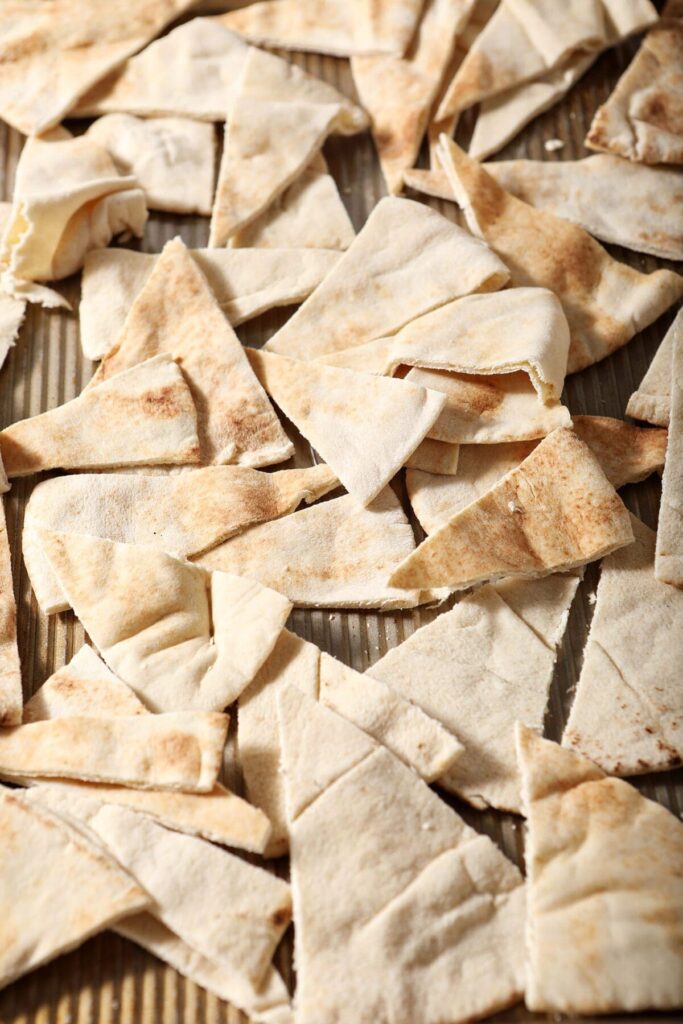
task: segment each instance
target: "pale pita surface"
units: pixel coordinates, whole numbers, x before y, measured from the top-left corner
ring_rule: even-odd
[[[426,1024],[466,1021],[515,1003],[524,988],[522,942],[524,915],[524,889],[521,875],[488,838],[475,833],[407,767],[349,723],[290,686],[279,698],[278,710],[291,844],[291,863],[297,971],[296,1020],[305,1024],[334,1019],[341,1024],[408,1024],[418,1018]]]
[[[61,818],[47,809],[30,805],[15,791],[0,786],[0,827],[3,837],[3,869],[0,875],[0,901],[3,907],[2,938],[0,945],[0,987],[73,948],[119,919],[145,909],[151,903],[146,893],[108,854]]]
[[[164,464],[197,464],[200,451],[197,429],[197,414],[190,390],[178,365],[167,355],[160,355],[123,370],[96,387],[89,388],[76,398],[52,410],[13,424],[0,432],[0,450],[8,477],[23,476],[54,468],[95,468]]]
[[[233,325],[237,325],[273,307],[290,305],[303,301],[322,281],[339,260],[339,254],[333,251],[301,249],[267,250],[241,250],[199,249],[190,252],[205,276],[223,313]],[[86,258],[82,279],[82,294],[79,309],[81,346],[89,359],[101,359],[114,345],[130,308],[159,259],[160,255],[110,249],[90,253]]]
[[[439,152],[456,200],[462,206],[470,229],[490,244],[509,265],[514,286],[533,285],[550,288],[561,301],[569,324],[571,338],[567,371],[571,373],[597,362],[625,344],[639,331],[654,321],[683,294],[683,277],[664,269],[646,275],[616,261],[583,229],[548,212],[532,207],[508,193],[480,166],[443,135]]]
[[[10,551],[7,532],[4,499],[0,496],[0,726],[18,725],[21,721],[23,703],[21,669],[17,642],[17,612],[15,600]]]
[[[2,368],[9,351],[15,344],[26,313],[26,300],[15,298],[0,292],[0,368]],[[2,238],[11,214],[12,206],[11,202],[0,202],[0,238]]]
[[[130,544],[149,544],[180,558],[188,558],[209,549],[254,524],[276,518],[294,511],[301,502],[311,503],[339,484],[337,478],[325,464],[312,467],[267,473],[240,466],[212,466],[177,475],[150,476],[142,474],[83,474],[56,477],[39,483],[33,490],[26,508],[22,546],[26,566],[40,607],[47,615],[70,607],[43,552],[35,527],[90,535]]]
[[[446,399],[440,394],[403,380],[356,372],[309,361],[301,361],[269,352],[248,350],[249,361],[266,392],[332,469],[350,493],[364,505],[371,503],[385,487],[432,428],[443,408]]]
[[[659,346],[645,375],[636,391],[631,395],[626,408],[626,413],[634,418],[665,427],[669,425],[671,409],[671,389],[673,350],[676,337],[683,333],[683,312],[679,311],[673,323]]]
[[[460,445],[437,440],[430,438],[425,438],[408,459],[405,464],[407,468],[437,475],[453,476],[457,473],[459,462]]]
[[[223,573],[209,573],[148,546],[125,545],[88,536],[41,530],[41,543],[60,584],[71,605],[110,668],[154,711],[197,709],[221,710],[233,702],[255,675],[277,640],[291,607],[287,599],[251,581]]]
[[[415,318],[452,300],[475,291],[494,291],[507,283],[510,273],[488,247],[423,204],[387,196],[378,203],[354,242],[322,284],[265,346],[267,350],[302,359],[312,359],[358,345],[393,333]],[[386,238],[392,238],[391,246],[386,245]]]
[[[521,725],[518,731],[518,748],[528,829],[526,849],[528,899],[526,1004],[531,1010],[585,1014],[680,1007],[683,998],[683,885],[679,868],[683,855],[683,824],[662,806],[647,799],[623,780],[607,778],[594,762],[541,738]]]
[[[655,576],[659,580],[677,587],[683,587],[683,314],[679,314],[673,332],[671,372],[671,408],[658,523],[655,563]]]
[[[96,384],[154,355],[165,352],[176,358],[183,371],[196,405],[202,462],[206,464],[236,463],[249,466],[269,465],[290,458],[293,448],[263,390],[250,368],[244,350],[218,305],[208,282],[179,237],[168,242],[130,309],[114,347],[104,358],[92,382]]]
[[[628,513],[591,451],[571,430],[562,428],[547,436],[525,460],[476,501],[455,514],[424,541],[390,576],[389,581],[393,586],[466,588],[479,582],[509,576],[533,577],[573,569],[632,542],[633,536]]]

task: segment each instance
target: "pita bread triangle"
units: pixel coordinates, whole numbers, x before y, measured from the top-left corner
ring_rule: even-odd
[[[531,207],[508,193],[477,163],[445,136],[441,136],[439,154],[457,202],[462,207],[470,229],[489,244],[510,267],[513,286],[544,286],[555,292],[565,309],[571,336],[567,372],[571,373],[597,362],[625,344],[639,331],[654,321],[683,294],[683,277],[664,269],[646,275],[616,261],[583,229],[548,212]]]
[[[163,464],[197,464],[199,455],[199,439],[197,433],[197,414],[190,390],[177,364],[165,353],[121,371],[96,387],[89,388],[78,397],[52,410],[13,424],[0,432],[0,449],[7,474],[11,478],[56,468],[98,468]]]
[[[683,886],[679,869],[683,854],[683,824],[661,805],[649,800],[621,779],[607,778],[594,762],[548,741],[519,725],[517,739],[527,826],[526,854],[528,899],[526,1004],[532,1010],[574,1014],[585,1014],[677,1008],[683,1000]]]
[[[156,711],[197,709],[221,710],[233,702],[256,673],[272,649],[292,607],[286,598],[249,580],[219,572],[210,574],[198,567],[177,560],[149,546],[126,545],[84,535],[39,530],[43,549],[68,600],[109,667],[140,696],[147,706]]]
[[[655,564],[655,575],[658,580],[676,587],[683,587],[683,317],[680,313],[673,327],[673,335],[670,386],[670,419],[658,522]]]
[[[8,540],[4,499],[0,496],[0,726],[18,725],[21,721],[23,700],[21,668],[17,643],[17,612],[14,593],[10,549]]]
[[[311,362],[303,362],[268,352],[249,350],[249,360],[266,391],[335,472],[348,491],[367,506],[383,489],[430,430],[442,410],[445,400],[444,396],[401,380],[365,374]],[[372,410],[372,429],[368,430],[367,410]]]
[[[177,238],[167,243],[129,312],[115,346],[103,360],[90,385],[96,384],[159,353],[169,353],[179,361],[198,410],[198,428],[202,460],[205,464],[230,463],[255,466],[272,464],[289,458],[294,450],[264,392],[250,368],[242,346],[218,306],[208,283],[181,240]]]
[[[487,837],[475,833],[408,768],[350,724],[290,685],[279,697],[278,711],[290,836],[297,972],[296,1019],[303,1024],[335,1019],[339,1024],[366,1021],[406,1024],[415,1020],[414,1006],[424,1024],[458,1023],[516,1003],[524,987],[523,958],[524,887],[520,874]]]
[[[671,409],[672,369],[674,342],[677,335],[683,332],[683,312],[679,311],[674,321],[661,342],[644,377],[636,391],[631,395],[626,408],[626,414],[634,418],[665,427],[669,425]]]
[[[0,944],[0,987],[77,946],[119,919],[145,909],[151,903],[146,893],[105,850],[91,842],[63,819],[47,809],[30,805],[16,792],[0,786],[0,829],[3,835],[3,867],[0,883],[4,908]]]

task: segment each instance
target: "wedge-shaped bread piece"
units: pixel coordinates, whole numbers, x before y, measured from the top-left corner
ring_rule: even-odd
[[[382,657],[366,674],[384,682],[453,732],[465,746],[464,754],[441,776],[439,783],[479,809],[488,806],[520,813],[520,782],[516,760],[514,730],[517,719],[542,729],[556,655],[579,579],[572,575],[555,575],[540,580],[511,582],[485,587],[462,599],[451,611],[441,615]]]
[[[280,696],[278,709],[290,836],[297,972],[296,1019],[303,1024],[335,1019],[340,1024],[416,1024],[453,1024],[479,1017],[517,1002],[524,987],[523,953],[524,889],[521,875],[488,838],[473,831],[398,759],[346,721],[290,686]]]
[[[683,7],[680,0],[669,0],[663,12],[661,21],[649,31],[633,61],[624,73],[607,102],[598,108],[586,139],[586,145],[591,149],[608,151],[631,160],[649,164],[683,164]]]
[[[81,832],[47,809],[29,804],[19,793],[0,786],[0,831],[3,837],[3,869],[0,875],[0,889],[3,908],[2,939],[0,946],[0,987],[77,946],[96,933],[107,928],[117,920],[146,909],[151,902],[144,890],[97,844],[90,842]]]
[[[23,702],[21,669],[17,641],[17,612],[14,593],[11,559],[6,522],[4,499],[0,496],[0,726],[11,726],[21,723]]]
[[[460,445],[441,441],[430,438],[426,438],[415,450],[406,462],[406,467],[431,474],[448,475],[455,475],[458,469]]]
[[[0,33],[0,117],[26,135],[39,134],[59,123],[88,89],[129,56],[142,48],[170,22],[192,6],[192,0],[129,0],[114,4],[84,5],[73,0],[52,0],[47,10],[42,3],[25,3],[21,0],[10,0],[3,5],[3,22]]]
[[[683,587],[683,314],[679,313],[673,332],[670,392],[671,396],[670,419],[657,532],[657,539],[655,563],[655,575],[658,580],[679,587]]]
[[[550,288],[562,302],[569,325],[571,337],[567,371],[571,373],[597,362],[625,344],[640,330],[652,323],[683,294],[683,277],[664,269],[646,275],[616,261],[580,227],[543,210],[535,209],[507,192],[474,160],[443,135],[440,143],[439,154],[457,202],[463,209],[470,229],[489,244],[510,267],[513,284],[517,286],[535,285]]]
[[[177,359],[187,380],[198,411],[198,427],[202,462],[262,466],[285,460],[293,453],[293,448],[263,390],[253,374],[241,345],[217,304],[208,282],[179,237],[167,244],[129,311],[114,348],[104,358],[92,382],[96,384],[158,353],[168,353]]]
[[[96,387],[89,388],[78,397],[52,410],[13,424],[0,432],[0,450],[7,474],[11,478],[56,468],[85,469],[162,464],[197,464],[200,450],[197,428],[197,413],[191,392],[179,367],[169,355],[162,354],[121,371]]]
[[[479,582],[509,576],[535,577],[574,568],[603,556],[633,540],[629,514],[603,472],[595,455],[571,430],[562,428],[547,436],[524,461],[475,502],[455,514],[424,541],[390,576],[390,585],[417,588],[444,587],[462,590]]]
[[[350,493],[365,506],[373,501],[398,471],[434,425],[445,403],[445,396],[408,382],[289,358],[269,352],[249,350],[249,361],[266,392],[330,466]]]
[[[325,464],[312,467],[267,473],[240,466],[214,466],[176,475],[112,474],[81,474],[57,477],[41,482],[32,492],[24,517],[23,550],[25,563],[40,607],[47,614],[67,609],[69,605],[42,550],[36,526],[64,532],[87,534],[129,544],[149,544],[179,558],[187,558],[205,551],[252,525],[292,513],[303,500],[309,504],[338,485],[338,479]]]
[[[295,605],[309,607],[370,608],[390,609],[414,607],[432,598],[416,590],[408,591],[387,585],[388,576],[400,561],[416,548],[413,531],[394,492],[388,487],[365,509],[351,494],[324,502],[273,522],[255,526],[199,557],[197,563],[208,569],[232,572],[261,582],[286,595]]]
[[[531,1010],[578,1014],[678,1008],[683,1000],[683,886],[679,869],[683,854],[683,824],[666,809],[651,801],[621,779],[607,778],[595,763],[518,726],[518,751],[528,829],[526,851],[528,897],[526,1004]]]
[[[89,536],[41,530],[42,547],[68,600],[109,667],[140,696],[147,706],[156,711],[196,709],[221,710],[233,702],[256,673],[272,649],[292,607],[286,598],[249,580],[219,572],[211,574],[148,546],[127,545]]]
[[[248,48],[242,39],[213,19],[193,18],[152,43],[143,50],[123,63],[80,98],[73,116],[83,117],[113,112],[124,112],[147,118],[167,116],[187,117],[196,120],[223,122],[227,103],[237,92]]]
[[[654,578],[655,534],[634,517],[635,542],[603,560],[595,608],[576,694],[561,743],[592,759],[610,774],[630,775],[667,769],[683,762],[683,697],[680,684],[680,666],[683,662],[683,593]]]
[[[340,57],[366,53],[395,53],[401,55],[406,51],[415,31],[423,5],[422,0],[401,0],[391,3],[367,0],[287,0],[262,0],[242,10],[231,12],[215,19],[253,42],[281,48],[325,53]]]
[[[91,647],[84,644],[69,662],[47,679],[24,705],[22,719],[25,724],[71,716],[101,717],[146,715],[150,713],[130,687],[112,673]]]
[[[153,914],[169,929],[214,963],[227,965],[248,984],[256,987],[266,978],[274,951],[291,918],[291,899],[289,887],[284,881],[201,839],[169,831],[145,817],[122,807],[102,806],[87,823],[125,868],[140,882],[154,899]]]
[[[669,425],[671,409],[671,389],[673,352],[675,339],[683,333],[683,312],[679,311],[674,321],[661,342],[644,377],[636,391],[631,396],[626,407],[626,413],[634,418],[665,427]]]
[[[478,291],[493,291],[505,285],[509,278],[508,270],[488,247],[425,205],[410,200],[388,197],[378,203],[354,242],[322,284],[265,346],[269,350],[299,359],[314,359],[392,334],[413,319],[454,299]]]
[[[190,252],[207,279],[216,301],[231,324],[237,325],[273,307],[290,305],[301,302],[317,287],[338,261],[340,255],[335,251],[302,249],[264,250],[241,250],[199,249]],[[86,259],[82,279],[82,293],[79,309],[81,346],[89,359],[100,359],[110,351],[116,342],[129,310],[160,257],[160,255],[110,249],[90,253]]]

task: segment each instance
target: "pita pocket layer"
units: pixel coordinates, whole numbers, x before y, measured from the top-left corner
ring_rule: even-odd
[[[414,607],[432,598],[416,590],[407,591],[388,585],[390,572],[415,548],[413,531],[394,492],[389,486],[365,509],[351,494],[327,501],[269,523],[254,526],[199,557],[198,564],[212,570],[229,571],[260,582],[288,596],[294,605],[307,607],[374,608],[385,610]]]
[[[325,280],[265,346],[267,350],[299,359],[314,359],[392,334],[410,321],[459,297],[478,291],[495,291],[508,283],[509,271],[487,246],[423,204],[394,197],[386,197],[377,204],[356,239]]]
[[[603,561],[595,608],[576,694],[561,743],[591,759],[612,775],[631,775],[670,768],[683,762],[683,698],[680,685],[680,667],[683,662],[683,593],[654,578],[655,534],[634,518],[635,543],[614,553]]]
[[[406,462],[407,468],[425,472],[429,474],[450,475],[456,475],[458,467],[460,446],[456,444],[452,444],[427,437],[415,450]]]
[[[439,147],[439,154],[457,202],[463,208],[469,228],[489,244],[510,267],[514,286],[534,285],[549,288],[561,300],[569,325],[571,336],[567,372],[572,373],[601,360],[625,344],[638,332],[654,321],[683,294],[683,277],[664,269],[646,275],[616,261],[581,228],[546,211],[535,209],[508,193],[474,160],[443,135]]]
[[[591,149],[608,151],[631,160],[649,164],[683,164],[683,7],[679,0],[669,0],[658,23],[648,32],[632,62],[622,76],[609,99],[597,110],[586,139],[586,146]]]
[[[346,0],[262,0],[243,9],[213,19],[255,43],[278,48],[309,51],[341,57],[367,53],[391,53],[402,55],[407,49],[415,31],[423,6],[423,0],[399,0],[393,3],[375,3],[370,0],[356,0],[352,4]]]
[[[359,373],[351,370],[291,359],[274,353],[249,350],[249,361],[263,387],[278,406],[330,466],[350,493],[366,506],[374,500],[432,428],[444,406],[445,398],[440,394],[402,380]]]
[[[292,607],[286,598],[254,582],[221,572],[211,574],[148,546],[125,545],[89,536],[40,530],[41,545],[70,604],[110,668],[137,693],[147,706],[156,711],[221,710],[229,705],[250,682],[271,651]]]
[[[389,576],[390,585],[416,588],[445,587],[462,590],[479,582],[509,576],[533,577],[574,568],[603,556],[633,541],[629,514],[603,472],[595,455],[570,429],[562,428],[548,435],[527,458],[475,502],[458,512],[436,530]]]
[[[671,407],[672,364],[675,338],[683,332],[683,312],[679,311],[674,321],[660,344],[644,377],[636,391],[630,396],[625,412],[631,417],[664,427],[669,426]]]
[[[153,913],[163,924],[204,956],[216,963],[224,963],[250,984],[256,986],[265,978],[275,949],[292,916],[289,886],[277,877],[201,839],[169,831],[144,816],[123,807],[103,806],[87,822],[125,868],[140,882],[154,899]]]
[[[146,893],[99,844],[95,844],[65,820],[47,809],[28,804],[20,794],[1,786],[0,791],[0,830],[3,836],[3,870],[0,876],[0,898],[3,907],[2,938],[0,945],[0,987],[79,945],[93,935],[107,928],[117,920],[145,909],[151,903]]]
[[[224,122],[226,104],[237,92],[248,50],[244,41],[215,20],[197,17],[177,27],[126,61],[81,97],[74,113],[78,118],[116,112],[123,112],[145,118],[162,117],[184,117],[201,121]]]
[[[201,462],[207,464],[231,463],[259,466],[280,462],[292,456],[293,448],[263,390],[250,368],[244,350],[216,302],[208,282],[179,237],[168,242],[129,311],[114,348],[105,356],[91,384],[97,384],[124,370],[160,353],[168,353],[178,360],[197,407]]]
[[[192,6],[192,0],[127,0],[114,4],[83,5],[69,0],[52,0],[47,9],[43,4],[27,4],[18,0],[9,0],[3,7],[3,21],[0,36],[0,117],[26,135],[37,135],[56,125],[76,104],[79,99],[90,87],[133,53],[141,49],[169,23]]]
[[[352,725],[290,686],[280,695],[278,709],[290,838],[297,974],[295,1013],[300,1024],[317,1024],[322,1019],[347,1023],[408,1024],[415,1020],[415,1006],[424,1024],[465,1022],[514,1004],[524,989],[523,941],[524,885],[518,870],[487,837],[476,833],[399,760]]]
[[[678,315],[673,334],[671,373],[671,408],[658,523],[655,565],[655,576],[659,580],[677,587],[683,587],[683,315]]]
[[[576,575],[554,575],[540,580],[516,581],[484,587],[462,599],[454,608],[418,630],[373,665],[366,674],[382,681],[442,724],[465,744],[464,754],[439,778],[439,784],[478,808],[491,806],[516,813],[520,811],[520,781],[516,759],[514,729],[517,719],[542,729],[558,644],[562,637],[579,580]]]
[[[238,250],[203,249],[191,251],[191,255],[207,279],[216,301],[231,324],[235,326],[273,307],[285,306],[301,302],[321,283],[339,259],[339,253],[334,251],[301,249],[265,250]],[[90,253],[85,261],[79,310],[81,346],[89,359],[102,359],[115,344],[129,310],[161,255],[109,249]]]
[[[52,410],[13,424],[0,432],[0,449],[7,474],[10,478],[56,468],[97,468],[162,464],[192,464],[198,462],[199,450],[196,410],[190,390],[178,365],[167,355],[159,355],[117,374],[96,387],[89,388],[76,398]]]
[[[621,779],[607,778],[595,763],[518,726],[518,748],[527,826],[526,854],[528,899],[526,1004],[532,1010],[574,1014],[677,1008],[683,1000],[683,886],[679,870],[683,854],[683,824],[666,809],[645,797]]]
[[[17,642],[17,612],[14,593],[10,549],[8,540],[4,500],[0,496],[0,726],[18,725],[21,721],[23,704],[21,669]]]

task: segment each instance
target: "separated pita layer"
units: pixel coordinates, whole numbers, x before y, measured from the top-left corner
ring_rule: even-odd
[[[434,425],[445,403],[443,396],[402,380],[386,378],[284,357],[273,353],[249,350],[249,360],[260,382],[278,406],[335,472],[348,491],[366,506],[377,497]]]
[[[654,578],[655,534],[634,518],[632,522],[636,541],[604,560],[597,592],[597,602],[584,655],[580,679],[562,743],[592,759],[610,774],[629,775],[671,768],[683,761],[683,698],[680,685],[680,666],[683,662],[683,594]]]
[[[188,119],[170,117],[144,120],[125,114],[112,114],[99,119],[89,128],[87,135],[103,146],[111,155],[120,173],[134,176],[144,191],[147,205],[151,209],[187,214],[211,215],[215,182],[216,136],[213,126]]]
[[[206,464],[235,463],[251,466],[262,466],[282,461],[292,456],[293,448],[263,390],[252,372],[242,346],[219,308],[209,284],[179,237],[167,243],[131,307],[114,347],[103,360],[92,382],[96,384],[158,353],[168,353],[179,361],[196,405],[201,461]]]
[[[235,572],[247,578],[257,580],[288,596],[294,605],[307,607],[376,608],[384,610],[415,607],[434,596],[388,586],[389,573],[416,547],[412,529],[394,492],[387,487],[367,509],[349,494],[294,513],[274,522],[254,526],[198,558],[198,564],[208,569]]]
[[[199,440],[197,432],[197,414],[190,390],[178,365],[167,355],[158,355],[115,375],[105,382],[87,390],[78,397],[52,410],[13,424],[0,432],[0,449],[5,468],[10,478],[56,468],[96,468],[158,464],[197,464],[199,457]]]
[[[553,572],[570,570],[609,553],[633,540],[628,512],[604,474],[591,450],[569,429],[558,429],[544,439],[522,464],[472,504],[458,512],[432,534],[391,574],[389,581],[393,586],[466,588],[482,581],[508,576],[542,576]]]
[[[410,321],[457,298],[475,291],[494,291],[506,284],[510,275],[507,269],[486,246],[423,204],[388,196],[377,204],[357,238],[322,284],[264,347],[268,350],[299,359],[314,359],[392,334]]]
[[[352,75],[361,103],[370,115],[372,130],[388,192],[399,194],[403,186],[403,173],[415,163],[431,111],[454,53],[458,34],[470,16],[476,0],[425,0],[424,10],[405,57],[386,55],[353,57],[351,64]]]
[[[17,642],[17,612],[14,594],[11,560],[7,531],[4,500],[0,497],[0,726],[18,725],[21,721],[23,703],[21,669]]]
[[[91,86],[133,53],[141,49],[169,23],[193,5],[191,0],[127,0],[114,4],[84,5],[73,0],[54,0],[47,11],[42,5],[26,4],[18,0],[10,0],[3,5],[3,25],[0,33],[0,117],[26,135],[38,134],[57,124],[76,104],[79,99]]]
[[[542,729],[557,651],[580,578],[574,575],[557,575],[534,581],[516,581],[485,587],[465,597],[451,610],[420,629],[374,664],[366,674],[381,680],[452,731],[466,747],[463,755],[441,776],[440,784],[476,807],[490,807],[520,813],[520,783],[515,750],[514,728],[517,719]]]
[[[489,838],[475,833],[400,761],[346,721],[290,686],[279,698],[278,713],[290,834],[297,976],[295,1011],[299,1024],[317,1024],[322,1019],[347,1024],[412,1024],[415,1006],[424,1024],[466,1021],[514,1004],[525,987],[523,958],[524,886],[517,868],[500,853]]]
[[[423,0],[400,0],[390,3],[366,0],[302,0],[263,0],[244,9],[226,14],[214,20],[243,35],[252,42],[280,48],[309,51],[343,57],[367,53],[391,53],[402,55],[407,49],[416,29],[423,5]]]
[[[93,935],[107,928],[117,920],[145,909],[151,903],[147,895],[109,854],[60,817],[47,809],[30,805],[15,791],[0,786],[0,830],[3,836],[3,870],[0,877],[0,898],[3,907],[2,938],[0,945],[0,987],[77,946]]]
[[[683,824],[660,805],[644,798],[637,790],[621,780],[608,778],[592,761],[541,738],[520,725],[518,733],[518,748],[528,829],[526,850],[528,900],[526,1001],[528,1009],[573,1014],[677,1008],[683,1000],[683,885],[678,868],[683,857]]]
[[[683,328],[683,313],[679,312],[677,316],[658,348],[646,373],[637,390],[631,395],[626,408],[626,413],[634,418],[665,427],[669,425],[671,409],[671,389],[674,340],[676,336]]]
[[[229,466],[209,467],[177,475],[150,476],[138,474],[83,474],[57,477],[42,482],[33,490],[26,509],[22,544],[25,563],[40,607],[46,615],[69,607],[42,549],[36,527],[90,535],[131,544],[149,544],[178,558],[187,558],[207,550],[252,525],[292,513],[302,501],[309,504],[338,485],[338,480],[328,467],[322,464],[306,469],[284,470],[267,474],[244,467]]]
[[[40,530],[42,547],[70,604],[110,668],[154,711],[198,709],[219,711],[231,704],[249,683],[271,651],[292,607],[287,599],[255,583],[224,573],[210,574],[148,546],[124,545],[88,536]]]
[[[451,444],[430,438],[426,438],[415,450],[406,462],[406,467],[431,474],[448,475],[455,475],[458,469],[460,445],[456,444]]]
[[[207,279],[218,305],[231,323],[237,325],[271,308],[302,302],[320,283],[339,260],[338,252],[320,250],[234,251],[202,249],[189,251]],[[159,255],[112,249],[89,254],[84,265],[81,300],[79,308],[81,346],[89,359],[101,359],[114,345],[130,308],[159,259]]]
[[[237,92],[248,50],[245,42],[214,19],[194,18],[152,43],[100,81],[81,98],[74,113],[76,117],[93,116],[113,112],[124,112],[147,118],[164,116],[187,117],[195,120],[221,122],[225,120],[226,105]]]
[[[633,61],[624,73],[607,102],[598,108],[586,139],[587,148],[609,151],[632,160],[648,164],[669,163],[678,164],[683,163],[683,35],[683,7],[679,0],[670,0],[663,11],[662,20],[649,31]]]
[[[15,344],[26,313],[26,300],[18,299],[0,292],[0,370],[3,365],[10,350]],[[12,212],[12,204],[8,202],[0,202],[0,239],[4,234]]]
[[[439,152],[456,200],[462,206],[470,229],[488,242],[511,267],[512,283],[517,286],[538,285],[554,291],[562,303],[569,324],[571,338],[567,371],[571,373],[597,362],[625,344],[636,333],[654,321],[683,294],[683,277],[663,269],[646,276],[616,261],[582,229],[545,211],[538,210],[515,198],[498,185],[488,173],[443,135]]]
[[[147,818],[123,807],[102,806],[88,823],[123,866],[133,874],[154,899],[153,913],[166,927],[208,959],[229,968],[248,986],[258,986],[267,976],[274,951],[291,918],[291,900],[289,887],[284,881],[201,839],[168,831]]]
[[[655,576],[659,581],[683,588],[683,314],[679,313],[673,328],[671,375],[671,410],[658,523],[655,565]]]

